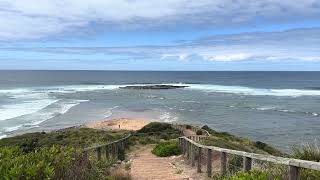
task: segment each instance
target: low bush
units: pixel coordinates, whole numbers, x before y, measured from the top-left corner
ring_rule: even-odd
[[[37,150],[33,152],[25,153],[21,148],[17,147],[6,147],[0,148],[0,175],[5,179],[67,179],[71,177],[78,179],[98,179],[99,174],[93,167],[87,159],[83,157],[82,153],[78,151],[73,148],[59,147],[54,146],[50,148],[42,148]]]
[[[191,129],[193,127],[190,125],[186,125],[186,129]]]
[[[181,151],[178,145],[178,142],[176,141],[167,141],[165,142],[161,142],[157,145],[155,147],[152,151],[152,153],[160,157],[166,157],[176,155],[180,155],[181,153]]]
[[[199,129],[199,130],[196,131],[196,135],[203,135],[203,131]]]

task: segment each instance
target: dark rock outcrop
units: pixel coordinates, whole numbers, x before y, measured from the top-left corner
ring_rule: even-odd
[[[128,86],[120,87],[120,89],[129,89],[144,90],[148,89],[153,90],[169,89],[174,89],[185,88],[189,86],[184,86],[168,85],[139,85],[141,86],[131,85],[133,86]]]

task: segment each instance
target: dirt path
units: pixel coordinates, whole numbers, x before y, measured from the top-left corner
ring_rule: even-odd
[[[181,156],[171,157],[157,157],[151,153],[152,147],[148,146],[140,149],[136,151],[131,160],[131,175],[134,180],[184,180],[203,179],[200,174],[198,174],[192,169],[188,167]]]

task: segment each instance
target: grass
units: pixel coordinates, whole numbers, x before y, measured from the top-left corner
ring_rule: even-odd
[[[318,143],[316,142],[312,143],[309,143],[299,147],[297,146],[293,147],[293,152],[291,157],[293,158],[306,160],[311,161],[320,162],[320,147]],[[302,169],[301,173],[301,179],[305,179],[312,180],[320,179],[320,171],[310,170],[306,169]]]
[[[129,173],[121,169],[119,169],[115,170],[115,171],[111,173],[112,174],[105,179],[107,180],[130,180],[132,179]]]
[[[318,162],[320,162],[320,147],[316,142],[312,144],[310,143],[306,144],[300,147],[293,147],[293,152],[292,157],[294,158],[306,160]]]

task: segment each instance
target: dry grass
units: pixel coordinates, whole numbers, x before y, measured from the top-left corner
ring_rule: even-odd
[[[110,178],[108,179],[115,180],[130,180],[132,179],[130,174],[128,174],[130,173],[122,169],[118,169],[112,172],[111,173]]]

